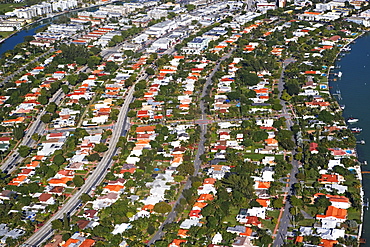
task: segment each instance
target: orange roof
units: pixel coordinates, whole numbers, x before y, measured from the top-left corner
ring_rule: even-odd
[[[157,126],[140,126],[142,127],[137,127],[136,129],[136,133],[141,132],[150,132],[155,131],[156,127]]]
[[[41,160],[46,156],[42,155],[36,155],[32,157],[32,160]],[[39,161],[38,163],[40,163]]]
[[[224,165],[212,165],[211,167],[216,171],[221,171],[223,166]]]
[[[70,239],[72,238],[68,239],[64,245],[61,246],[66,247],[67,247],[71,245],[79,242],[81,240],[75,239]]]
[[[72,181],[73,179],[69,177],[65,177],[58,179],[54,178],[50,180],[49,179],[49,184],[65,184],[69,181]]]
[[[137,145],[146,145],[150,143],[150,140],[148,139],[143,139],[145,140],[140,140],[135,143]]]
[[[3,122],[6,123],[18,122],[22,122],[26,119],[23,117],[19,117],[15,119],[4,120]]]
[[[320,13],[318,12],[304,12],[304,14],[318,15],[320,15]]]
[[[195,207],[203,208],[208,205],[208,203],[202,202],[197,202],[193,205],[193,209]]]
[[[188,237],[187,232],[190,230],[183,229],[179,229],[178,232],[177,236],[184,238]]]
[[[337,183],[339,182],[338,175],[322,174],[320,179],[318,179],[318,182],[327,183]]]
[[[332,196],[334,197],[329,197],[329,200],[332,202],[342,202],[349,203],[349,199],[344,196]]]
[[[199,202],[208,201],[212,201],[214,199],[213,195],[209,194],[201,194],[198,199],[197,201]]]
[[[173,246],[180,246],[182,242],[183,243],[186,243],[188,241],[179,239],[174,239],[170,245],[168,245],[172,247]]]
[[[257,182],[258,184],[258,188],[261,189],[266,189],[270,188],[270,182],[263,182],[259,181]]]
[[[268,207],[268,205],[269,199],[256,199],[256,203],[257,202],[263,207]]]
[[[327,210],[325,215],[318,215],[315,217],[320,218],[333,217],[341,219],[345,219],[347,216],[347,211],[348,210],[344,209],[337,208],[333,206],[329,206]]]
[[[78,247],[89,247],[94,245],[95,243],[95,241],[91,239],[85,239],[83,243],[82,241],[82,244]]]
[[[28,167],[32,167],[35,168],[39,166],[40,162],[41,161],[37,161],[35,160],[33,161],[29,164],[25,165]]]
[[[11,182],[14,183],[19,183],[23,181],[28,177],[26,176],[23,175],[19,176],[15,178],[13,178]]]
[[[106,189],[112,192],[118,192],[125,187],[122,185],[108,185],[106,186],[102,189]]]
[[[215,184],[216,180],[215,178],[206,178],[205,180],[204,178],[203,184]]]
[[[176,157],[170,162],[173,163],[181,163],[183,159],[182,157]]]
[[[142,210],[153,210],[154,209],[154,205],[150,204],[146,205],[145,204],[142,208]]]
[[[184,56],[180,56],[178,55],[173,57],[176,59],[184,59],[186,57]]]
[[[278,141],[275,139],[273,138],[269,138],[264,141],[268,144],[278,144]]]
[[[296,239],[295,243],[299,243],[303,242],[303,238],[304,240],[303,236],[297,236]]]
[[[246,231],[245,232],[240,234],[242,236],[251,236],[252,232],[253,232],[251,228],[250,227],[246,227]]]
[[[331,240],[323,239],[322,238],[321,243],[319,246],[329,247],[333,247],[334,245],[338,243],[338,241],[336,240]]]

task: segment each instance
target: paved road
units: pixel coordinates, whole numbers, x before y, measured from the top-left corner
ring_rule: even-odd
[[[52,216],[52,218],[47,221],[42,228],[41,228],[26,241],[22,246],[41,246],[42,241],[43,242],[52,236],[54,232],[51,227],[51,222],[54,220],[63,218],[64,214],[71,215],[75,213],[79,206],[81,202],[79,197],[84,193],[89,193],[93,187],[100,184],[108,172],[108,168],[112,165],[112,158],[117,152],[116,144],[125,128],[127,128],[126,120],[129,109],[129,105],[132,101],[133,97],[134,87],[133,85],[128,92],[123,105],[118,116],[118,120],[114,126],[112,136],[110,139],[111,144],[108,149],[105,153],[102,159],[98,164],[96,168],[92,173],[86,180],[84,185],[69,199],[59,211]]]
[[[207,132],[207,124],[200,125],[200,129],[201,127],[200,140],[198,146],[197,152],[194,161],[194,171],[193,176],[199,176],[199,171],[201,167],[201,163],[200,156],[204,153],[205,149],[205,142],[206,140],[205,135]],[[164,225],[171,223],[176,220],[177,214],[174,208],[179,204],[181,199],[184,198],[182,192],[173,206],[171,211],[168,215],[166,219],[159,228],[152,238],[148,243],[147,246],[154,244],[157,240],[161,239],[164,234],[163,229]],[[232,52],[236,49],[232,49],[229,53],[222,57],[209,75],[203,87],[202,91],[201,98],[205,97],[207,94],[207,87],[212,84],[212,78],[219,69],[221,61],[223,61],[231,56]],[[206,120],[207,118],[205,103],[203,100],[200,101],[201,117],[202,120]],[[185,185],[183,190],[191,188],[191,182],[189,177]]]
[[[13,73],[12,74],[5,77],[0,84],[1,85],[2,85],[10,80],[21,72],[26,69],[27,66],[38,61],[43,57],[55,51],[54,47],[53,49],[52,47],[50,50],[44,53],[38,57],[35,58],[21,67],[19,68]]]
[[[25,146],[32,147],[34,146],[36,142],[31,138],[34,133],[41,134],[45,131],[45,125],[41,120],[41,116],[42,116],[46,113],[45,109],[47,108],[45,106],[44,108],[38,115],[36,119],[29,127],[25,132],[25,136],[20,144],[20,146],[24,145]],[[7,160],[2,164],[1,169],[1,170],[5,172],[10,173],[14,170],[17,169],[17,165],[23,161],[24,159],[19,154],[17,150],[18,149],[14,149],[10,154]],[[54,97],[50,98],[49,102],[53,102],[57,104],[58,105],[61,101],[61,100],[64,96],[62,89],[60,89],[52,96]]]
[[[278,247],[284,245],[286,238],[287,230],[290,224],[292,217],[289,211],[291,207],[289,200],[286,201],[283,214],[280,221],[279,229],[272,247]],[[295,62],[293,59],[288,59],[283,62],[283,67],[279,81],[278,87],[279,93],[280,102],[283,106],[282,111],[283,114],[290,115],[285,101],[281,99],[282,91],[283,91],[285,82],[283,81],[285,67],[290,63]],[[290,179],[288,185],[289,190],[288,191],[288,196],[293,195],[293,185],[297,182],[296,175],[298,173],[298,169],[299,165],[297,160],[292,160],[292,169],[290,173]],[[291,129],[294,124],[291,119],[287,119],[286,122],[287,129]],[[293,157],[297,152],[293,149],[292,153]]]

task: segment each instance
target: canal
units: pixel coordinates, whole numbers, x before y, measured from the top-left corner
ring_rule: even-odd
[[[2,43],[0,45],[0,58],[6,51],[14,49],[14,47],[18,44],[23,42],[25,37],[34,35],[37,31],[37,29],[38,29],[46,25],[51,23],[56,19],[62,16],[71,16],[71,14],[82,11],[89,11],[89,12],[98,10],[98,7],[88,7],[90,8],[79,9],[73,10],[69,12],[59,15],[55,17],[48,18],[37,22],[31,25],[26,29],[24,29],[18,32],[11,37],[7,39]],[[111,3],[109,4],[121,4],[124,2],[118,1],[117,2]]]
[[[370,163],[370,34],[368,33],[360,38],[353,44],[351,44],[352,51],[346,54],[336,62],[336,66],[341,68],[336,69],[334,72],[342,71],[342,77],[330,83],[332,93],[340,93],[339,104],[344,105],[343,116],[346,120],[350,117],[358,118],[360,120],[356,123],[352,123],[350,127],[358,127],[364,129],[361,133],[356,135],[357,140],[363,140],[366,142],[364,146],[359,144],[357,146],[358,157],[360,162],[366,161]],[[369,246],[370,240],[370,212],[365,209],[364,213],[362,238],[366,239],[368,244],[365,246]],[[365,203],[370,196],[370,174],[363,174],[363,186],[365,194]],[[370,171],[370,164],[366,166],[362,166],[362,170],[366,171]]]

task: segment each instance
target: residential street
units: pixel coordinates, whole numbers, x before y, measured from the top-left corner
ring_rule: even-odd
[[[194,172],[193,176],[198,176],[199,171],[201,166],[201,162],[200,157],[205,151],[204,144],[206,140],[205,135],[207,132],[207,123],[205,122],[204,124],[200,124],[201,129],[200,138],[196,155],[194,161]],[[181,199],[184,198],[182,192],[173,206],[171,211],[168,215],[166,219],[148,243],[148,246],[155,243],[155,241],[159,240],[164,235],[163,228],[165,224],[172,223],[176,218],[177,214],[175,211],[176,206],[179,204]],[[220,64],[221,62],[230,57],[234,50],[232,49],[218,61],[216,65],[212,71],[208,76],[206,82],[203,86],[201,98],[205,97],[207,93],[207,87],[212,84],[212,78],[215,73],[219,70]],[[205,109],[204,100],[200,100],[201,117],[202,121],[207,119],[207,114],[205,113]],[[191,188],[191,182],[189,176],[183,190]]]
[[[283,214],[281,218],[278,230],[273,246],[276,247],[282,246],[285,242],[288,227],[291,223],[291,216],[290,211],[291,205],[289,201],[290,200],[286,200]],[[280,98],[284,89],[284,85],[285,83],[283,78],[284,74],[285,67],[290,63],[295,62],[294,59],[286,59],[283,63],[283,67],[279,81],[278,85],[280,102],[283,107],[282,114],[286,115],[290,115],[287,108],[287,102]],[[288,196],[291,196],[292,194],[293,185],[297,182],[296,175],[298,173],[298,169],[299,165],[297,160],[293,160],[292,163],[292,171],[291,169],[288,185]],[[289,131],[294,124],[290,118],[287,118],[286,122],[286,126]],[[292,157],[296,154],[295,150],[292,151]],[[294,137],[291,138],[294,140]]]

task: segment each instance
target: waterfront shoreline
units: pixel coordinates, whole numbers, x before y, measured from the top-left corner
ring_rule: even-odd
[[[331,82],[330,77],[330,73],[331,71],[336,69],[335,65],[339,60],[338,59],[340,55],[341,53],[342,55],[342,49],[347,47],[352,44],[357,40],[361,38],[365,35],[369,33],[369,31],[368,30],[364,30],[355,38],[350,41],[344,45],[336,55],[333,61],[331,66],[328,66],[327,79],[329,87],[329,93],[332,98],[336,100],[335,101],[338,105],[338,109],[342,110],[342,114],[343,120],[347,127],[349,126],[345,119],[343,115],[343,111],[340,107],[339,100],[334,96],[330,90],[330,84]],[[358,239],[358,245],[360,245],[360,241],[362,234],[363,229],[364,213],[364,199],[365,195],[364,191],[363,184],[362,170],[361,165],[359,165],[355,167],[361,186],[360,190],[361,200],[361,214],[360,218],[361,222],[359,225],[358,230],[357,241]],[[357,143],[355,147],[357,161],[359,162],[359,155],[357,149]]]
[[[114,0],[112,1],[94,5],[91,6],[78,8],[65,11],[59,13],[55,13],[53,16],[45,17],[42,18],[27,24],[20,29],[9,35],[1,40],[0,41],[0,45],[1,45],[7,40],[15,35],[16,35],[22,31],[26,31],[31,26],[43,21],[57,17],[63,15],[70,13],[77,12],[87,9],[102,6],[113,3],[117,2],[121,2],[121,0]],[[1,58],[1,54],[0,56]]]

